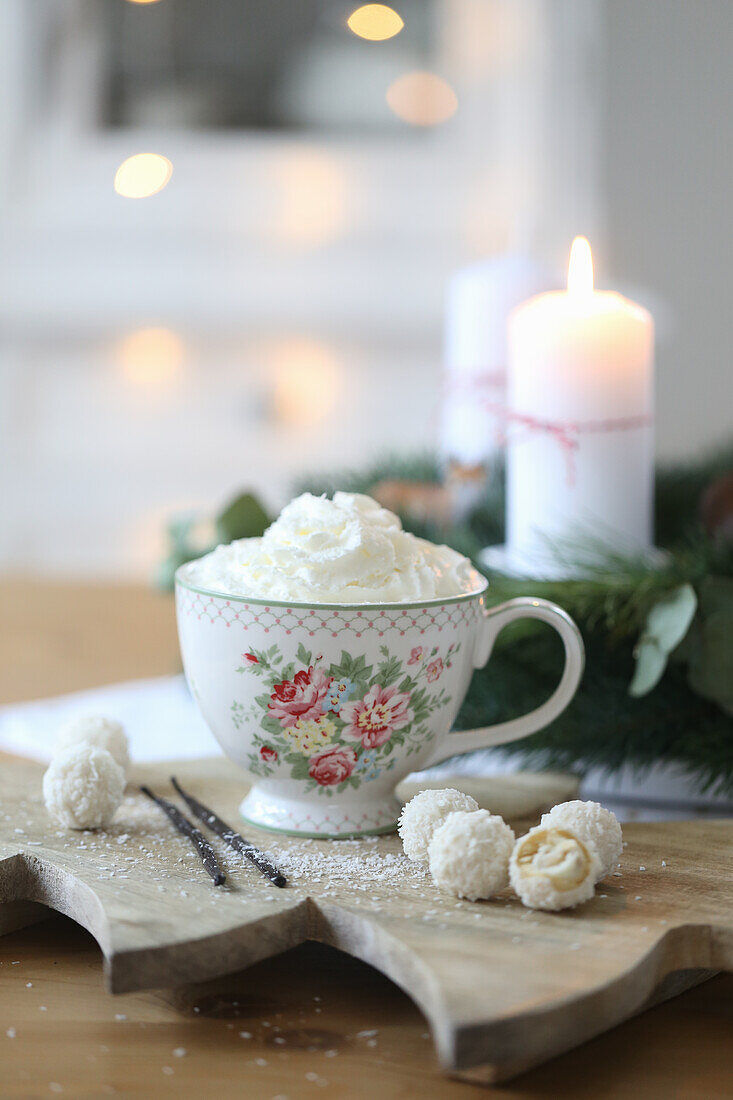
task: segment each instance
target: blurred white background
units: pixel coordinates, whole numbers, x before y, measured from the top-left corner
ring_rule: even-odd
[[[135,577],[148,574],[162,549],[164,519],[180,508],[212,509],[238,488],[255,488],[272,509],[282,504],[294,479],[305,472],[349,467],[385,451],[434,448],[439,418],[444,292],[449,273],[466,262],[507,253],[528,255],[560,272],[573,235],[584,232],[593,242],[599,286],[615,286],[653,309],[658,328],[658,450],[666,458],[689,455],[731,437],[733,313],[727,301],[731,244],[733,68],[733,4],[727,0],[411,0],[395,4],[405,28],[386,42],[364,41],[346,26],[355,4],[337,0],[2,0],[0,21],[0,568]],[[146,199],[125,198],[114,191],[115,172],[126,157],[147,151],[164,155],[174,167],[168,186]],[[427,72],[411,90],[404,77]]]

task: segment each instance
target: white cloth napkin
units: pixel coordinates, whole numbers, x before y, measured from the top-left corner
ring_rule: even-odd
[[[138,762],[200,758],[221,754],[221,749],[198,712],[183,675],[132,681],[34,701],[0,707],[0,749],[45,762],[52,758],[57,731],[67,721],[81,715],[96,714],[113,718],[122,723],[129,737],[131,758]],[[444,773],[472,775],[512,774],[522,766],[489,750],[483,750],[430,770],[433,775]]]
[[[101,714],[120,721],[128,734],[132,759],[139,762],[206,757],[222,753],[219,746],[196,709],[183,676],[179,675],[117,684],[38,701],[10,705],[0,708],[0,749],[46,762],[52,758],[57,730],[67,721],[84,714]]]
[[[201,758],[221,754],[221,750],[198,712],[182,675],[122,683],[52,698],[0,707],[0,749],[48,763],[51,758],[58,729],[68,720],[84,714],[101,714],[121,721],[128,734],[132,759],[138,762]],[[611,778],[594,771],[585,776],[579,797],[596,799],[616,811],[623,820],[645,820],[733,813],[733,803],[723,797],[696,795],[693,783],[672,766],[659,766],[640,779],[628,769]],[[434,777],[448,773],[455,775],[492,776],[522,771],[522,762],[485,749],[409,778]]]

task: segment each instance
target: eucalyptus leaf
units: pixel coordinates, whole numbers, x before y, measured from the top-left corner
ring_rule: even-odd
[[[629,694],[633,697],[637,698],[645,695],[655,687],[661,678],[666,668],[667,662],[667,655],[654,640],[640,642],[635,652],[636,663],[632,680],[629,689]]]
[[[173,590],[175,573],[180,564],[184,564],[172,555],[157,564],[153,576],[153,582],[156,588],[168,592]]]
[[[176,570],[196,556],[194,552],[191,552],[183,545],[173,549],[166,558],[157,564],[153,576],[153,584],[162,591],[172,591],[174,587],[174,581]]]
[[[196,522],[196,516],[192,513],[185,513],[174,516],[168,523],[167,532],[170,540],[174,547],[187,546],[190,534]]]
[[[697,596],[691,585],[686,583],[673,590],[657,602],[648,613],[644,629],[635,650],[636,667],[629,689],[629,695],[638,698],[648,693],[660,682],[666,668],[668,657],[680,644],[688,633],[697,609]]]
[[[227,543],[236,539],[261,536],[270,523],[270,519],[257,497],[250,493],[244,493],[232,500],[216,518],[216,530],[219,541]]]
[[[698,602],[695,589],[687,582],[676,589],[653,606],[648,615],[643,636],[653,638],[668,656],[684,638],[694,617]]]

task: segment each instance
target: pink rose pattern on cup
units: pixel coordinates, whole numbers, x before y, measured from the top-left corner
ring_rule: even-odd
[[[337,785],[346,780],[351,776],[357,763],[357,757],[355,751],[350,748],[333,748],[311,757],[309,764],[309,776],[322,786]]]
[[[279,719],[285,728],[295,726],[299,720],[318,719],[323,712],[322,702],[332,681],[320,669],[311,666],[306,670],[296,672],[291,680],[286,679],[275,686],[268,709],[275,718]]]
[[[350,741],[361,741],[365,748],[376,748],[390,739],[395,730],[405,728],[413,719],[414,715],[410,705],[410,693],[400,692],[395,687],[384,689],[376,683],[361,700],[347,704],[342,708],[341,715],[347,724],[342,731],[342,737]]]
[[[343,650],[338,661],[328,662],[299,645],[296,661],[286,663],[277,646],[244,653],[238,673],[260,677],[264,689],[250,709],[236,699],[231,704],[232,721],[237,729],[248,723],[257,729],[247,767],[253,775],[264,778],[279,773],[303,782],[306,790],[316,790],[325,797],[348,787],[356,788],[394,766],[394,750],[401,745],[407,757],[421,749],[432,736],[427,722],[432,714],[452,701],[439,681],[460,648],[460,643],[449,645],[441,655],[438,648],[414,648],[407,663],[391,655],[385,645],[380,647],[381,660],[368,666],[363,654],[355,657]]]

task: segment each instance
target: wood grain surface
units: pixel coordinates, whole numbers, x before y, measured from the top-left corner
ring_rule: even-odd
[[[0,704],[33,699],[132,679],[181,672],[172,597],[137,585],[132,585],[40,580],[19,576],[0,580]]]
[[[178,993],[141,992],[111,998],[104,987],[101,952],[90,935],[68,920],[57,916],[0,938],[0,1042],[3,1095],[32,1097],[62,1093],[75,1096],[252,1097],[309,1100],[313,1097],[456,1098],[496,1095],[508,1100],[543,1098],[622,1100],[629,1098],[707,1100],[733,1096],[733,975],[721,975],[497,1089],[448,1080],[441,1075],[423,1016],[413,1002],[385,977],[350,956],[316,944],[306,944],[204,986],[186,986]],[[94,585],[12,578],[0,582],[0,703],[177,670],[179,664],[170,600],[137,585]],[[273,1042],[285,1033],[286,1044]]]
[[[173,992],[149,992],[110,997],[104,985],[100,952],[91,936],[69,920],[55,916],[43,923],[0,939],[0,1092],[4,1098],[68,1096],[214,1100],[409,1100],[633,1100],[730,1100],[733,1077],[733,975],[720,976],[507,1084],[488,1088],[443,1077],[424,1018],[409,997],[368,965],[320,944],[307,944],[218,981]]]
[[[436,888],[424,868],[405,859],[396,835],[357,841],[311,841],[248,830],[248,839],[267,851],[288,877],[288,887],[279,891],[252,866],[217,840],[213,842],[229,877],[225,886],[216,889],[188,843],[138,790],[141,781],[171,798],[167,776],[174,769],[185,786],[229,821],[235,823],[244,780],[224,758],[135,768],[130,790],[111,827],[92,833],[67,832],[50,821],[41,798],[42,767],[28,762],[7,763],[0,776],[0,902],[36,901],[71,917],[92,933],[103,952],[108,985],[112,993],[171,987],[218,978],[310,940],[322,942],[370,963],[408,992],[426,1015],[444,1071],[481,1081],[504,1080],[597,1035],[639,1011],[673,971],[733,969],[733,823],[704,821],[629,825],[620,872],[606,879],[591,902],[563,914],[525,910],[509,890],[488,902],[459,901]]]

